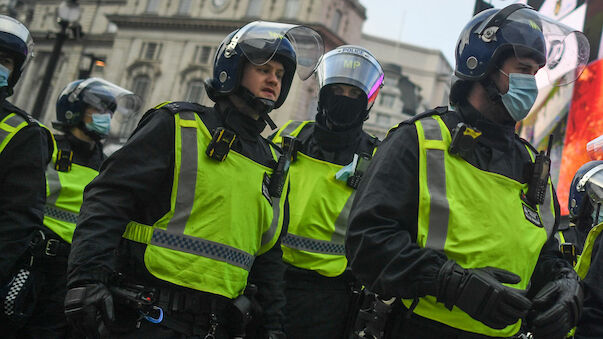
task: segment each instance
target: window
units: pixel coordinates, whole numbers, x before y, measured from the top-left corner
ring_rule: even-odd
[[[200,79],[194,79],[189,82],[187,88],[186,92],[185,101],[200,103],[203,97],[203,95],[205,90],[203,81]]]
[[[391,94],[381,93],[380,95],[380,99],[379,104],[382,106],[392,108],[394,105],[395,100],[395,96]]]
[[[334,11],[331,29],[331,30],[336,33],[338,32],[342,16],[342,12],[338,9]]]
[[[178,14],[181,15],[189,15],[189,13],[191,5],[191,0],[180,0],[178,11]]]
[[[146,98],[150,89],[151,80],[148,75],[142,74],[143,75],[138,75],[133,79],[132,88],[132,92],[138,95],[141,99],[142,107],[144,107]],[[130,116],[128,120],[126,120],[122,126],[119,134],[120,138],[124,140],[127,139],[135,128],[139,118],[138,116]]]
[[[146,13],[157,13],[160,0],[148,0],[146,9]]]
[[[159,59],[160,53],[161,53],[162,45],[154,42],[147,42],[143,43],[141,51],[140,56],[141,59],[150,60],[154,60]]]
[[[197,46],[195,52],[195,59],[194,57],[195,62],[197,62],[201,64],[205,64],[209,63],[211,55],[212,47],[206,46]]]
[[[300,0],[286,0],[286,5],[284,15],[285,18],[296,18],[299,12]]]
[[[247,14],[246,12],[247,17],[260,17],[261,13],[262,5],[262,0],[249,0],[249,4],[247,10]]]

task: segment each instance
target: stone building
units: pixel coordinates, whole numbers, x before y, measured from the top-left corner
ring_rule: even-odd
[[[308,25],[318,31],[323,38],[326,52],[341,44],[356,44],[369,48],[382,64],[386,73],[385,84],[366,124],[366,131],[381,136],[392,126],[425,108],[445,104],[447,100],[451,68],[441,52],[365,35],[361,31],[367,10],[356,0],[80,0],[81,15],[79,22],[83,35],[77,39],[71,38],[65,42],[42,112],[31,111],[52,50],[58,28],[56,21],[56,10],[60,0],[0,0],[0,10],[19,18],[29,27],[35,42],[36,56],[22,77],[15,94],[11,99],[15,104],[39,116],[49,127],[54,115],[54,102],[63,87],[80,76],[82,70],[91,69],[91,76],[102,77],[131,90],[142,97],[145,110],[166,100],[189,100],[212,106],[204,91],[203,80],[211,76],[213,57],[217,46],[228,33],[248,22],[260,19]],[[312,119],[316,113],[317,97],[317,82],[314,76],[303,83],[296,76],[288,98],[282,107],[270,114],[279,126],[291,119]],[[117,145],[124,142],[135,127],[143,112],[139,112],[136,116],[124,117],[117,116],[112,123],[112,131],[108,142]],[[93,64],[96,59],[104,60],[104,67]]]

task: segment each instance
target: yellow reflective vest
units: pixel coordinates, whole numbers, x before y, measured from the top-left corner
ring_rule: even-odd
[[[526,290],[542,247],[553,232],[555,220],[552,185],[549,181],[544,204],[533,208],[521,200],[520,195],[527,192],[527,185],[498,174],[480,170],[459,157],[448,152],[451,140],[450,132],[438,114],[415,121],[419,144],[419,202],[417,243],[420,247],[443,251],[449,259],[455,260],[463,268],[497,267],[514,273],[521,277],[521,282],[510,286],[520,290]],[[473,318],[455,306],[450,311],[433,296],[425,296],[419,300],[414,312],[419,315],[461,330],[494,337],[511,337],[520,330],[521,321],[499,330],[491,328]],[[403,300],[406,307],[410,307],[413,300]],[[529,147],[528,149],[533,161],[534,157]]]
[[[66,150],[59,150],[55,141],[52,160],[48,165],[46,171],[47,193],[46,204],[44,210],[44,225],[54,232],[67,242],[71,243],[77,220],[78,215],[83,201],[83,192],[86,186],[98,175],[98,171],[88,167],[73,163],[70,164],[66,171],[58,171],[57,161],[60,152],[66,152]]]
[[[149,272],[158,278],[178,285],[235,299],[244,292],[249,272],[256,256],[264,253],[274,246],[278,239],[283,225],[283,207],[285,198],[269,197],[266,183],[273,170],[257,163],[231,149],[224,161],[220,162],[209,158],[205,152],[212,138],[210,132],[197,114],[189,111],[183,111],[175,114],[175,162],[170,210],[152,226],[129,222],[123,237],[135,241],[147,244],[144,256],[145,265]],[[285,193],[289,183],[285,182]]]
[[[334,277],[343,273],[347,266],[344,244],[350,210],[356,191],[344,181],[335,179],[335,175],[343,166],[331,163],[297,152],[297,159],[291,164],[289,173],[290,177],[289,209],[290,213],[288,232],[282,239],[283,260],[287,263],[299,268],[315,271],[320,274],[327,277]],[[297,136],[311,121],[289,121],[275,134],[273,141],[278,144],[284,135]]]

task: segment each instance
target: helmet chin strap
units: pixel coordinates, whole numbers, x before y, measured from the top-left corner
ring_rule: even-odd
[[[240,85],[239,88],[238,93],[245,103],[254,111],[258,114],[260,118],[266,122],[270,127],[274,131],[277,127],[273,121],[268,114],[274,109],[275,103],[273,100],[263,98],[259,98],[254,95],[246,88]]]

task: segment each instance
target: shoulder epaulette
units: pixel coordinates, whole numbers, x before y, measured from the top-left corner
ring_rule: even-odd
[[[204,107],[196,103],[190,102],[170,102],[168,103],[162,104],[159,108],[167,110],[173,114],[177,114],[178,112],[187,111],[200,112],[204,110]]]
[[[397,125],[391,128],[387,133],[388,136],[389,134],[403,125],[412,125],[418,120],[435,115],[441,115],[445,113],[449,112],[448,106],[439,106],[435,108],[416,115],[406,120],[401,122]]]

